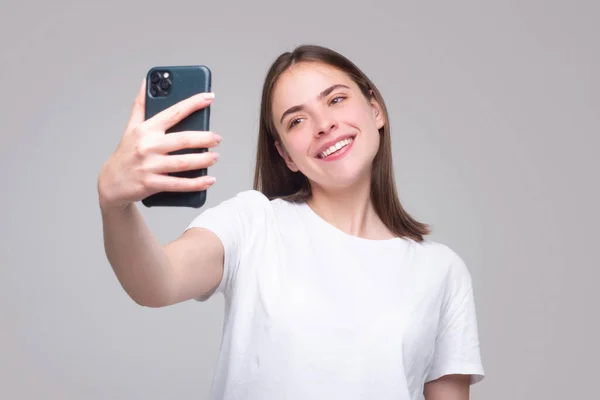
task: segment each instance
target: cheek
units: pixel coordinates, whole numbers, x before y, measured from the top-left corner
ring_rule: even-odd
[[[287,141],[287,145],[288,153],[292,159],[296,162],[302,162],[302,157],[306,155],[310,146],[310,136],[303,134],[300,132],[296,132],[295,135],[294,137]],[[296,133],[301,133],[297,135]]]
[[[348,107],[346,116],[345,117],[345,121],[360,131],[363,142],[366,145],[362,148],[369,153],[375,152],[379,149],[380,141],[380,136],[376,121],[371,108],[363,105],[356,105],[352,107]]]
[[[353,103],[342,109],[341,112],[344,119],[353,125],[361,129],[361,131],[371,129],[374,125],[374,120],[371,114],[371,109],[363,104],[359,104],[358,102],[353,102]]]

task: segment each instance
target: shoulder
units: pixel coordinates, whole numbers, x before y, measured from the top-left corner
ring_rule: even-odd
[[[270,202],[268,198],[261,192],[257,190],[252,189],[250,190],[246,190],[237,192],[236,194],[225,200],[223,202],[237,203],[242,204],[246,204],[246,202],[251,202],[249,203],[255,204],[268,205]]]
[[[232,196],[218,202],[214,205],[206,208],[201,214],[213,215],[223,221],[233,220],[237,223],[245,223],[260,226],[267,224],[278,223],[297,223],[298,211],[295,204],[278,198],[270,199],[263,193],[254,189],[237,192]]]
[[[260,213],[270,207],[270,201],[262,192],[255,190],[243,190],[245,191],[240,191],[225,199],[217,201],[214,205],[206,208],[203,212],[220,213],[231,213],[244,215]]]
[[[471,273],[462,256],[457,253],[454,249],[447,245],[442,243],[430,240],[424,240],[423,242],[415,243],[415,252],[417,257],[428,265],[437,270],[451,284],[458,284],[462,286],[471,287]]]
[[[206,227],[210,226],[211,228],[222,227],[222,229],[238,227],[238,230],[241,224],[245,227],[249,227],[253,225],[253,220],[260,217],[266,213],[270,205],[269,199],[260,192],[256,190],[246,190],[238,192],[234,195],[222,200],[213,200],[213,205],[208,205],[199,211],[188,228],[195,227]]]

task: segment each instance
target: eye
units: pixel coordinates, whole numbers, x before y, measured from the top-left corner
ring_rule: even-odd
[[[330,104],[337,104],[343,101],[346,97],[344,96],[336,96],[331,100]]]
[[[301,122],[302,118],[298,117],[291,120],[288,127],[290,129],[294,127],[299,123]]]

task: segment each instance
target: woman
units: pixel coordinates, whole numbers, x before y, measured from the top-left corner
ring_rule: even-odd
[[[215,148],[221,137],[209,132],[163,133],[191,112],[210,105],[213,95],[199,95],[184,101],[147,121],[143,121],[144,84],[139,93],[121,143],[103,167],[98,183],[107,257],[124,289],[139,305],[161,307],[192,299],[204,301],[216,293],[224,294],[226,309],[223,339],[211,399],[401,399],[468,400],[470,385],[483,379],[471,277],[461,258],[447,246],[423,239],[429,228],[405,213],[397,197],[393,175],[388,112],[378,89],[353,63],[332,50],[316,46],[302,46],[277,58],[267,75],[263,92],[254,190],[244,191],[199,214],[179,238],[162,247],[144,222],[133,203],[155,192],[209,189],[215,178],[186,179],[167,176],[166,172],[209,167],[216,163],[217,153],[168,156],[167,152],[188,147]]]

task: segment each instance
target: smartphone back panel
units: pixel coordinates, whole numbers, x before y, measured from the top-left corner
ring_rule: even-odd
[[[149,70],[147,76],[145,111],[145,119],[149,118],[185,99],[194,95],[211,91],[211,70],[205,66],[167,66],[165,67],[155,67]],[[141,201],[147,207],[166,206],[175,207],[189,207],[198,208],[205,204],[206,198],[206,191],[199,191],[195,192],[160,192],[147,197]],[[209,131],[210,106],[193,113],[166,131],[166,134],[179,131]],[[207,169],[203,169],[172,173],[168,175],[189,178],[193,178],[207,175]],[[200,153],[205,152],[209,149],[184,149],[168,154]]]

